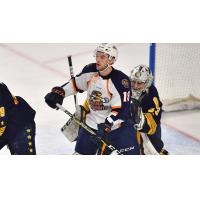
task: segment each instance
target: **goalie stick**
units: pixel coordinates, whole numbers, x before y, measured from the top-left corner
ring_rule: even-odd
[[[64,107],[57,103],[56,106],[70,117],[78,124],[83,128],[89,132],[97,141],[102,143],[104,145],[110,150],[111,150],[111,154],[114,154],[121,155],[121,154],[115,147],[110,144],[109,144],[99,137],[97,135],[91,128],[84,123],[82,122],[72,114],[66,109]]]

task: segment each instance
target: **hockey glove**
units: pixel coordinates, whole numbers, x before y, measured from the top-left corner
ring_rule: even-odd
[[[51,108],[56,109],[57,107],[56,108],[56,103],[60,104],[61,105],[62,105],[64,97],[65,97],[65,92],[63,88],[61,87],[54,87],[51,92],[46,95],[45,97],[45,101]]]
[[[105,123],[98,124],[97,137],[104,141],[104,142],[108,143],[108,139],[107,138],[108,134],[111,130],[112,124],[110,123],[106,120]],[[97,154],[99,155],[108,154],[108,156],[111,152],[107,147],[106,145],[101,142],[97,140],[96,143],[97,141],[98,149]]]
[[[97,136],[103,140],[105,140],[106,142],[107,138],[107,134],[111,131],[112,124],[107,121],[107,118],[106,121],[103,123],[97,125],[98,129],[97,132]]]
[[[106,119],[105,123],[97,124],[98,131],[97,129],[95,137],[94,134],[93,136],[92,134],[91,139],[95,144],[100,145],[101,145],[102,142],[101,141],[102,139],[105,143],[107,140],[107,135],[110,131],[112,126],[112,124],[110,124]]]
[[[100,137],[104,135],[104,134],[108,134],[111,130],[113,124],[111,123],[106,119],[104,123],[98,124],[98,129],[97,133]]]

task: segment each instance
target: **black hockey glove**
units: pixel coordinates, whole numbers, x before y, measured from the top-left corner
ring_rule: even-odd
[[[102,138],[103,137],[109,133],[111,131],[112,125],[110,122],[108,122],[107,118],[104,123],[98,124],[98,128],[97,135]]]
[[[56,109],[57,107],[56,108],[56,103],[60,104],[61,105],[62,105],[64,97],[65,97],[65,92],[63,88],[61,87],[54,87],[51,92],[46,95],[45,97],[45,101],[51,108]]]
[[[98,129],[96,133],[96,136],[91,136],[93,142],[99,145],[101,139],[105,141],[107,141],[107,135],[111,130],[112,124],[110,124],[106,119],[105,123],[98,124],[97,127]]]
[[[104,133],[102,134],[106,134],[110,133],[111,129],[113,124],[111,123],[106,119],[104,123],[98,124],[98,130],[100,133],[100,134]]]
[[[103,140],[104,142],[109,143],[108,139],[107,138],[108,134],[111,130],[112,124],[110,124],[106,119],[105,123],[98,124],[98,128],[97,133],[96,132],[98,138],[93,138],[95,142],[98,146],[98,149],[97,154],[100,155],[106,154],[107,155],[111,154],[111,152],[109,148],[102,143],[99,139]]]

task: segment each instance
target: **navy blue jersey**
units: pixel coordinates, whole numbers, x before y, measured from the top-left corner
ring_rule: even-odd
[[[145,118],[145,122],[143,129],[142,128],[141,132],[147,133],[150,135],[154,134],[156,130],[158,124],[160,124],[160,122],[162,111],[162,103],[160,100],[157,89],[156,88],[153,84],[149,89],[148,91],[141,95],[140,100],[139,98],[140,105],[144,114]]]
[[[0,136],[6,136],[10,134],[10,135],[14,136],[15,129],[14,127],[26,125],[27,122],[31,122],[33,121],[35,116],[35,112],[29,105],[22,97],[16,96],[16,97],[12,95],[6,85],[2,83],[0,83]]]

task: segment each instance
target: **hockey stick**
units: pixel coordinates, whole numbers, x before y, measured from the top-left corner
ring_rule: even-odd
[[[70,71],[71,79],[75,78],[74,77],[73,67],[72,62],[72,56],[70,56],[72,55],[68,56],[68,62]],[[74,98],[75,106],[77,105],[77,98],[76,94],[74,94]]]
[[[148,137],[147,134],[146,134],[142,132],[141,131],[141,136],[143,140],[143,145],[146,150],[151,154],[149,155],[159,155],[159,154],[154,147]]]
[[[96,140],[97,141],[101,143],[107,147],[113,154],[116,153],[117,155],[121,155],[121,154],[115,147],[110,144],[107,143],[99,137],[97,135],[91,128],[84,123],[82,122],[72,114],[66,109],[64,107],[57,103],[56,106],[70,117],[78,124],[83,128],[89,132]]]

